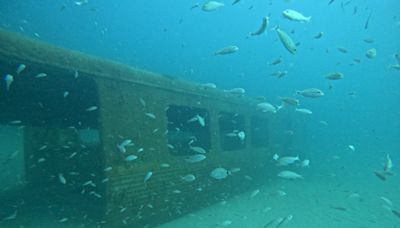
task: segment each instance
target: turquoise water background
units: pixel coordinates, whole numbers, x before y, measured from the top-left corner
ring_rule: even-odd
[[[59,46],[124,63],[136,67],[200,83],[212,82],[224,90],[242,86],[250,96],[265,96],[269,103],[280,105],[279,95],[300,98],[300,107],[312,110],[313,114],[309,116],[293,112],[289,114],[294,124],[290,130],[300,134],[302,144],[297,151],[281,151],[281,153],[300,153],[312,157],[311,163],[318,171],[345,169],[347,173],[361,173],[370,178],[373,170],[381,169],[385,156],[389,153],[398,172],[400,156],[400,71],[389,67],[397,62],[393,55],[400,52],[400,8],[397,0],[374,1],[360,0],[336,0],[328,6],[328,0],[243,0],[233,6],[230,1],[223,1],[225,6],[213,12],[203,12],[200,7],[190,9],[197,2],[184,0],[164,1],[127,0],[111,1],[89,0],[87,4],[78,5],[73,1],[48,0],[36,1],[12,1],[0,0],[0,27]],[[293,56],[281,44],[274,29],[277,26],[288,33],[298,45],[297,53]],[[311,23],[301,23],[288,20],[282,16],[282,11],[290,8],[312,17]],[[326,94],[323,98],[313,99],[298,97],[294,91],[312,87],[319,88]],[[5,141],[18,141],[18,130],[1,127],[2,149],[6,148]],[[250,37],[249,33],[258,29],[264,16],[270,16],[270,25],[263,35]],[[214,52],[228,45],[238,45],[239,51],[231,55],[215,56]],[[337,81],[328,81],[323,75],[335,71],[344,73],[344,79]],[[364,55],[370,47],[377,49],[377,56],[371,60]],[[286,76],[279,79],[270,75],[277,71],[289,71]],[[340,166],[329,161],[333,156],[340,157]],[[13,152],[13,148],[3,153],[0,159],[5,159]],[[5,184],[13,182],[8,173],[3,179]],[[282,63],[275,65],[269,64],[278,58],[282,58]],[[325,33],[320,40],[313,37],[320,32]],[[338,47],[346,48],[347,53],[338,52]],[[354,145],[355,151],[350,151],[347,145]],[[400,185],[396,176],[397,183],[393,186],[398,190]],[[3,172],[9,170],[9,166],[2,166]],[[366,43],[364,39],[372,39],[373,43]],[[361,63],[355,63],[353,59],[359,59]],[[370,14],[368,27],[365,26]],[[320,123],[326,120],[327,126]],[[18,174],[21,168],[16,168]]]

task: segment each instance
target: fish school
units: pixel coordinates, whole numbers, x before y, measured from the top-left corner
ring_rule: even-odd
[[[127,66],[122,64],[50,45],[43,42],[5,31],[0,29],[0,68],[2,75],[8,75],[8,80],[2,80],[0,86],[0,123],[4,126],[13,126],[22,129],[24,178],[22,188],[1,191],[1,199],[21,198],[28,205],[44,205],[55,208],[62,208],[56,214],[61,218],[77,217],[96,222],[103,227],[136,226],[155,225],[178,217],[252,189],[256,183],[263,183],[268,176],[273,176],[271,163],[273,139],[277,137],[273,129],[278,129],[281,121],[277,115],[259,112],[256,107],[260,100],[241,94],[233,94],[222,90]],[[211,174],[216,168],[225,168],[230,174],[214,179]]]

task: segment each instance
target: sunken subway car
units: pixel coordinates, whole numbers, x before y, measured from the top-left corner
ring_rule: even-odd
[[[24,200],[25,205],[43,205],[53,211],[53,217],[61,219],[78,219],[90,221],[105,227],[117,227],[127,225],[146,226],[170,220],[242,192],[251,190],[256,180],[265,179],[271,172],[271,145],[278,122],[276,115],[259,112],[255,107],[260,101],[251,97],[228,93],[218,89],[206,87],[174,78],[134,68],[121,64],[53,46],[8,32],[0,31],[0,67],[2,75],[11,74],[14,80],[7,91],[5,79],[1,81],[0,100],[0,120],[2,125],[20,129],[22,133],[23,155],[22,160],[24,175],[15,189],[3,189],[1,193],[2,200],[8,195],[7,200]],[[210,172],[218,167],[237,171],[221,181],[210,177]],[[200,149],[205,150],[206,159],[196,162],[187,162],[192,156],[198,154]],[[193,181],[186,181],[182,177],[191,173],[197,178]],[[13,213],[14,208],[2,208],[4,215]],[[25,67],[20,73],[15,71],[22,63]]]

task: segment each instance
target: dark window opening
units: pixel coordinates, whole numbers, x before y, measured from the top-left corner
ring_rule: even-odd
[[[4,79],[0,83],[0,123],[5,124],[44,127],[49,127],[64,128],[73,126],[78,129],[85,128],[98,128],[98,100],[97,87],[95,81],[90,78],[73,71],[63,71],[56,69],[35,69],[34,66],[30,66],[19,75],[14,75],[12,83],[7,88],[4,84]],[[1,71],[2,75],[10,73],[8,71]]]
[[[168,126],[168,149],[171,154],[179,156],[182,155],[189,155],[199,153],[195,148],[202,148],[205,152],[209,152],[210,146],[209,115],[208,111],[204,109],[182,106],[170,105],[167,110]]]
[[[221,148],[224,150],[238,150],[242,149],[246,147],[245,121],[244,117],[245,116],[233,113],[221,112],[219,115],[220,137],[221,143]]]
[[[269,142],[268,120],[268,119],[264,117],[252,117],[251,120],[251,142],[252,146],[257,147],[264,147],[268,146]]]
[[[6,62],[0,62],[0,75],[13,74],[13,80],[7,85],[4,80],[0,80],[0,133],[18,131],[18,135],[9,135],[10,139],[5,138],[4,142],[0,144],[0,167],[4,163],[4,168],[11,170],[6,175],[0,175],[0,179],[5,181],[0,184],[0,188],[5,190],[0,193],[0,202],[7,198],[11,202],[1,206],[0,211],[6,208],[7,212],[1,216],[14,213],[15,198],[24,202],[23,208],[17,210],[20,217],[20,211],[27,211],[32,208],[39,209],[46,209],[51,207],[70,208],[70,217],[78,217],[78,214],[88,214],[92,211],[96,211],[92,217],[94,218],[101,213],[101,206],[104,202],[106,182],[104,172],[104,158],[102,153],[99,132],[99,102],[96,81],[84,73],[66,70],[50,66],[39,66],[25,62],[27,66],[25,70],[19,74],[15,74],[15,68],[10,68]]]

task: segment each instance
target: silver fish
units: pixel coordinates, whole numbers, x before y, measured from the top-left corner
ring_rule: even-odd
[[[229,173],[231,172],[225,169],[225,168],[219,167],[220,168],[215,168],[210,174],[211,177],[215,179],[220,180],[225,178],[232,173]]]
[[[240,2],[240,0],[233,0],[235,1],[231,4],[234,5]]]
[[[4,79],[6,83],[6,90],[9,91],[10,87],[14,80],[14,76],[10,74],[6,74],[6,77],[5,75]]]
[[[307,88],[309,89],[299,90],[301,91],[296,91],[296,94],[306,97],[312,98],[316,98],[324,96],[324,94],[320,89],[314,88]]]
[[[180,178],[186,182],[192,182],[197,178],[192,174],[188,174],[184,176],[180,176],[182,177]]]
[[[43,78],[49,76],[45,73],[39,73],[34,77],[37,78]]]
[[[58,176],[59,180],[62,184],[66,184],[67,182],[64,176],[62,175],[64,174],[59,173]]]
[[[288,73],[288,71],[277,71],[272,73],[271,72],[271,76],[278,77],[276,78],[281,78],[287,75]]]
[[[137,159],[138,157],[135,155],[127,155],[129,156],[125,157],[125,161],[133,161]]]
[[[206,12],[211,12],[216,10],[224,6],[224,3],[219,2],[215,1],[209,1],[205,3],[204,3],[202,7],[202,10]]]
[[[154,172],[150,171],[149,172],[148,171],[144,177],[144,183],[145,183],[152,177],[153,173]]]
[[[369,49],[367,50],[365,55],[366,55],[367,58],[371,59],[375,58],[377,54],[377,50],[374,48]]]
[[[303,179],[303,176],[292,171],[286,170],[282,171],[276,176],[286,179],[291,179],[289,180],[299,179]]]
[[[206,154],[206,150],[201,147],[193,146],[195,147],[190,147],[191,150],[197,153],[202,154]]]
[[[198,122],[203,128],[205,125],[205,119],[199,115],[197,114],[186,122],[190,123],[193,122],[198,121]]]
[[[265,17],[264,17],[261,25],[259,29],[255,32],[250,33],[251,36],[262,35],[260,34],[264,33],[269,24],[269,17],[267,16]]]
[[[88,107],[85,111],[89,112],[97,110],[99,108],[96,106],[90,106],[92,107]]]
[[[225,55],[232,54],[238,51],[240,49],[237,46],[233,45],[232,46],[228,46],[221,49],[215,52],[214,55]]]
[[[294,98],[288,97],[279,97],[279,98],[283,103],[283,105],[298,106],[299,104],[299,100]]]
[[[23,71],[26,69],[26,65],[24,64],[20,64],[17,69],[16,72],[18,75]]]
[[[278,161],[278,165],[282,166],[286,166],[291,164],[295,162],[300,160],[298,155],[295,157],[287,156],[279,158]]]
[[[228,93],[242,95],[246,93],[244,92],[246,92],[244,88],[234,88],[229,90],[225,90],[223,91]]]
[[[343,73],[337,72],[331,72],[333,73],[328,73],[325,77],[326,79],[331,80],[339,80],[343,78],[344,77]]]
[[[282,30],[278,28],[277,27],[276,31],[281,42],[284,46],[291,54],[295,54],[297,50],[296,44],[295,43],[292,39],[287,33]]]
[[[144,113],[146,116],[152,119],[156,119],[156,118],[155,114],[151,113]]]
[[[261,103],[260,103],[256,105],[256,109],[262,112],[267,112],[276,113],[277,111],[275,107],[271,104],[267,102],[263,102]]]
[[[282,14],[283,16],[288,19],[293,21],[304,22],[310,22],[311,20],[311,16],[306,17],[301,13],[294,10],[288,9],[287,9],[282,12]]]
[[[298,112],[305,114],[312,114],[312,111],[308,109],[302,108],[296,108],[295,111]]]
[[[215,89],[217,86],[213,83],[202,83],[204,84],[200,84],[199,86],[204,89]]]
[[[195,154],[197,155],[190,156],[186,158],[185,159],[186,162],[191,163],[196,163],[201,161],[207,158],[206,157],[206,156],[202,154]]]

